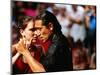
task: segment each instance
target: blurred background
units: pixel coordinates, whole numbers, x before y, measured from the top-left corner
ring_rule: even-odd
[[[12,44],[14,44],[18,42],[19,36],[18,26],[18,21],[22,19],[25,15],[34,17],[39,14],[42,10],[47,10],[54,14],[58,20],[62,28],[61,30],[64,36],[68,39],[69,45],[70,50],[72,50],[73,64],[73,69],[75,70],[92,69],[96,69],[96,6],[86,5],[79,5],[63,4],[48,3],[30,2],[14,1],[12,3],[12,11],[11,9],[12,15],[11,25],[12,29]]]

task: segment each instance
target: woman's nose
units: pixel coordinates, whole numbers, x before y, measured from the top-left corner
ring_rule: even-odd
[[[40,36],[40,31],[38,30],[33,33],[37,36]]]
[[[33,37],[36,38],[37,36],[38,35],[34,34]]]

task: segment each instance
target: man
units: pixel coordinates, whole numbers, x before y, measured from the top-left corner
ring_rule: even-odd
[[[32,68],[34,72],[51,72],[62,71],[66,71],[73,70],[72,67],[73,67],[72,63],[72,59],[71,50],[68,50],[70,49],[66,46],[68,45],[67,40],[65,37],[65,36],[62,35],[61,31],[61,27],[56,18],[53,14],[49,12],[44,10],[45,11],[41,12],[37,17],[36,15],[35,24],[35,31],[40,31],[39,39],[43,42],[41,43],[44,44],[46,43],[46,45],[49,40],[49,44],[48,49],[46,52],[44,45],[43,47],[44,51],[43,51],[44,53],[41,58],[40,60],[42,61],[39,62],[37,61],[33,58],[32,57],[27,49],[18,49],[20,53],[21,53],[26,57],[27,61],[30,61],[27,63],[31,65],[31,70]]]

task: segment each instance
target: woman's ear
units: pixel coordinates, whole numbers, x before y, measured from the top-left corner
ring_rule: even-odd
[[[23,38],[24,34],[23,29],[20,29],[20,33],[22,36]]]

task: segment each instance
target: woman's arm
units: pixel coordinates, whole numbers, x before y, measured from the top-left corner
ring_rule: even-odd
[[[12,58],[12,63],[13,65],[21,54],[17,52]]]
[[[30,67],[33,72],[45,72],[45,70],[43,66],[43,65],[33,58],[28,50],[26,50],[23,54],[24,57],[25,55],[26,60]]]
[[[38,61],[34,59],[29,51],[25,46],[23,42],[23,40],[19,40],[21,41],[17,44],[17,48],[16,46],[18,52],[24,56],[28,64],[33,72],[45,72],[45,70],[42,64],[38,62]]]

